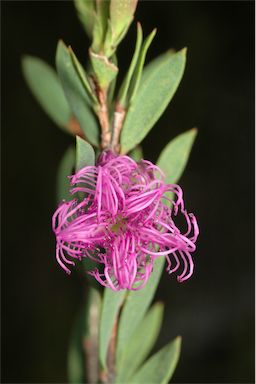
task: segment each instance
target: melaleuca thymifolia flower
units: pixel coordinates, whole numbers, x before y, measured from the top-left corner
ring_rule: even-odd
[[[195,245],[199,232],[195,216],[185,210],[182,191],[179,185],[164,183],[164,175],[160,169],[149,161],[143,160],[137,163],[127,156],[115,155],[109,151],[101,154],[96,166],[89,166],[82,169],[70,177],[71,189],[70,194],[84,196],[82,200],[78,198],[60,204],[53,217],[53,229],[56,236],[56,256],[59,263],[66,272],[71,273],[66,265],[74,265],[74,260],[89,258],[99,266],[87,272],[100,283],[115,290],[126,289],[132,290],[142,288],[146,283],[153,269],[155,259],[159,257],[165,257],[167,262],[167,270],[170,274],[174,272],[179,272],[177,279],[181,282],[186,280],[193,274],[193,262],[191,254],[196,249]],[[178,216],[183,216],[186,228],[183,232],[175,223]]]

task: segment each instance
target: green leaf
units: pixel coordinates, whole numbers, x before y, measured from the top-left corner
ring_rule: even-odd
[[[95,164],[95,153],[93,148],[89,143],[82,139],[78,136],[76,136],[76,171],[77,171],[87,166],[94,166]]]
[[[104,42],[107,32],[108,23],[109,15],[109,0],[95,0],[96,10],[96,16],[94,21],[93,32],[93,38],[92,47],[91,47],[93,52],[98,53],[103,52],[103,46]]]
[[[113,45],[118,44],[124,36],[124,31],[126,31],[131,23],[135,12],[138,0],[124,0],[126,1],[118,0],[110,0],[110,19],[113,36]]]
[[[95,94],[94,94],[84,69],[78,60],[76,56],[71,47],[69,47],[69,51],[74,64],[75,69],[76,69],[82,83],[88,95],[91,99],[94,104],[98,104],[98,101]]]
[[[68,131],[68,124],[72,114],[66,99],[60,82],[54,69],[42,60],[36,57],[30,56],[24,56],[22,59],[22,70],[27,83],[35,97],[44,110],[55,123],[66,131]]]
[[[70,200],[71,196],[69,192],[70,188],[70,184],[69,181],[68,176],[71,175],[73,170],[75,166],[75,149],[72,145],[72,147],[68,148],[64,154],[64,155],[61,160],[58,170],[57,175],[57,201],[59,202],[62,200]]]
[[[142,46],[141,50],[136,67],[136,69],[131,86],[131,90],[129,90],[129,103],[131,104],[133,101],[137,93],[138,88],[140,84],[142,72],[144,65],[146,57],[147,52],[156,34],[156,30],[155,28],[145,40]]]
[[[96,7],[97,17],[98,17],[102,28],[102,34],[104,39],[107,30],[109,15],[109,0],[96,0],[95,3],[96,3]]]
[[[109,86],[108,93],[108,104],[110,111],[110,116],[112,111],[112,108],[114,108],[113,101],[115,93],[116,87],[116,83],[117,77],[114,77],[114,78],[111,82]],[[113,55],[110,60],[118,69],[118,60],[116,54],[113,54]]]
[[[135,384],[154,384],[167,384],[171,378],[176,367],[179,358],[180,352],[181,342],[181,338],[177,337],[176,339],[168,344],[163,348],[146,361],[146,362],[135,375],[131,378],[130,383]]]
[[[137,162],[139,162],[142,158],[143,160],[143,152],[142,147],[138,145],[139,146],[136,146],[133,150],[128,153],[129,157],[130,157]]]
[[[116,382],[121,383],[125,382],[126,383],[130,382],[130,378],[141,364],[142,364],[154,345],[156,341],[160,331],[163,317],[163,303],[156,303],[148,312],[144,318],[141,322],[137,327],[131,337],[128,341],[125,347],[123,354],[117,367],[117,377]]]
[[[90,101],[86,91],[76,70],[73,63],[70,53],[68,49],[61,40],[58,44],[56,56],[56,64],[58,73],[65,93],[72,110],[80,125],[86,137],[93,145],[98,146],[99,142],[99,127],[95,116],[90,106]]]
[[[97,290],[90,288],[86,304],[83,307],[78,315],[73,327],[68,353],[68,378],[70,383],[77,384],[81,384],[87,382],[97,382],[98,376],[98,363],[97,359],[98,345],[98,331],[99,317],[101,305],[101,297]],[[87,377],[85,377],[85,360],[90,368],[90,378],[87,371]],[[85,357],[86,347],[91,350]]]
[[[74,0],[75,6],[77,10],[78,14],[78,16],[85,30],[89,37],[91,37],[95,20],[96,14],[94,4],[94,0]]]
[[[164,148],[159,157],[157,164],[163,171],[166,177],[165,182],[168,183],[176,183],[181,176],[186,166],[193,144],[197,134],[197,130],[194,128],[178,136],[174,139]]]
[[[122,290],[115,292],[109,288],[105,288],[103,298],[101,318],[100,325],[100,344],[99,357],[102,365],[106,370],[106,358],[109,344],[111,336],[119,311],[124,299],[126,294],[126,290]]]
[[[107,59],[107,57],[103,55],[94,53],[90,48],[89,53],[91,62],[93,70],[96,75],[99,86],[103,89],[108,89],[110,83],[114,80],[117,75],[118,71],[118,69],[114,63]]]
[[[142,43],[143,34],[142,33],[142,29],[140,23],[137,23],[137,36],[134,54],[127,73],[120,89],[118,97],[118,101],[121,106],[124,107],[126,106],[127,102],[126,98],[131,80],[136,66],[140,51]]]
[[[181,80],[185,68],[186,52],[186,48],[174,54],[172,53],[162,55],[161,57],[157,59],[157,65],[154,61],[145,68],[146,75],[142,75],[139,89],[134,100],[127,113],[121,135],[121,149],[122,153],[127,153],[143,140],[143,139],[154,125],[166,108],[173,96]]]
[[[137,291],[130,291],[127,296],[123,309],[122,308],[119,324],[117,347],[117,360],[122,354],[126,344],[132,335],[134,331],[144,316],[152,301],[160,279],[164,265],[165,259],[162,257],[157,259],[154,264],[154,269],[145,287]]]
[[[162,54],[158,56],[149,63],[143,70],[143,72],[142,77],[143,81],[148,81],[148,77],[150,77],[152,72],[156,70],[163,61],[168,60],[169,60],[171,56],[177,53],[178,52],[172,49],[168,49],[167,51]]]

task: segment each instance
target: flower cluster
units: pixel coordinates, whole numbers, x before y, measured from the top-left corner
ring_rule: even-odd
[[[74,260],[80,260],[85,257],[92,260],[99,266],[87,272],[100,283],[115,290],[125,289],[134,290],[142,288],[146,283],[153,269],[155,259],[159,257],[165,257],[167,261],[167,269],[168,273],[179,272],[178,281],[182,282],[190,277],[193,272],[193,261],[191,255],[195,250],[195,245],[199,232],[195,216],[185,210],[182,191],[178,185],[164,183],[164,175],[160,169],[149,161],[143,160],[137,163],[127,156],[115,155],[110,151],[105,151],[100,156],[96,166],[87,166],[70,176],[71,194],[82,197],[78,197],[66,202],[62,202],[53,216],[53,230],[56,236],[56,256],[59,263],[66,272],[71,273],[66,265],[74,265]],[[178,217],[184,217],[185,230],[181,231],[176,224]]]

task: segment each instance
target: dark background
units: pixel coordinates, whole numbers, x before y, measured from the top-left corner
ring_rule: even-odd
[[[188,60],[184,78],[170,106],[143,143],[146,158],[155,161],[164,145],[178,134],[197,125],[199,133],[189,163],[180,183],[184,189],[187,207],[197,215],[201,232],[195,257],[195,272],[193,278],[181,285],[164,273],[157,295],[166,304],[164,325],[157,349],[179,333],[183,336],[182,356],[172,382],[225,383],[252,383],[254,375],[254,117],[254,2],[245,2],[145,1],[139,3],[136,20],[140,20],[146,35],[156,26],[159,30],[148,57],[152,58],[171,47],[177,49],[188,46]],[[74,271],[69,278],[57,265],[54,254],[54,238],[51,231],[51,216],[55,208],[55,180],[58,163],[64,151],[72,141],[51,122],[34,100],[22,77],[20,63],[21,55],[25,53],[40,56],[53,66],[57,40],[61,38],[74,49],[80,59],[85,62],[89,43],[77,19],[72,2],[4,1],[2,5],[2,245],[2,382],[28,383],[33,382],[66,382],[66,350],[72,322],[86,290],[86,286]],[[133,25],[128,38],[122,43],[119,53],[120,66],[127,68],[134,43],[135,29]]]

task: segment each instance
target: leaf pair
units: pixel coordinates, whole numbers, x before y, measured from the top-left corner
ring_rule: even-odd
[[[118,45],[125,36],[132,21],[137,4],[137,0],[125,0],[125,2],[118,0],[88,0],[75,0],[75,5],[77,9],[78,15],[87,33],[92,40],[92,43],[89,52],[90,59],[94,74],[95,79],[99,87],[105,92],[109,87],[111,83],[116,77],[118,72],[118,68],[113,61],[113,56]]]
[[[179,358],[180,348],[180,339],[179,337],[167,345],[149,359],[143,365],[143,362],[154,345],[160,331],[163,315],[163,305],[157,302],[148,312],[144,318],[136,328],[132,338],[127,342],[125,353],[121,362],[117,368],[115,383],[122,383],[128,382],[133,383],[167,383],[173,373]],[[72,331],[68,355],[68,374],[69,382],[79,384],[86,382],[97,382],[99,372],[98,351],[98,332],[102,319],[106,319],[106,314],[111,315],[108,309],[111,305],[110,298],[106,294],[109,290],[105,290],[103,301],[106,305],[102,307],[101,299],[97,290],[90,287],[87,301],[83,308],[78,315]],[[114,297],[116,304],[120,305],[121,294],[117,293]],[[110,329],[112,320],[108,324]]]
[[[85,137],[95,146],[99,146],[99,127],[97,119],[92,110],[97,108],[97,99],[86,74],[73,52],[60,42],[57,49],[56,64],[61,83],[53,69],[39,59],[29,56],[23,58],[23,71],[26,79],[33,93],[46,112],[60,127],[71,133],[78,133],[80,128]],[[120,102],[125,106],[130,103],[121,134],[121,150],[123,154],[129,152],[141,142],[159,118],[170,101],[176,90],[182,77],[185,65],[185,50],[176,53],[167,52],[151,62],[142,73],[146,53],[154,35],[154,31],[148,37],[142,46],[142,28],[138,25],[137,41],[134,55],[129,69],[120,90],[119,97]]]
[[[124,291],[114,292],[109,289],[105,289],[102,306],[102,310],[100,324],[100,343],[99,350],[100,361],[104,369],[107,370],[107,354],[108,346],[113,328],[117,318],[119,318],[115,361],[116,359],[116,383],[167,383],[172,375],[177,363],[180,351],[180,339],[177,339],[163,348],[143,364],[155,343],[160,331],[163,317],[163,304],[157,303],[149,310],[148,310],[158,285],[164,264],[164,259],[157,259],[155,263],[154,270],[146,286],[141,291],[132,291],[128,292]],[[154,375],[152,377],[152,371],[154,371]],[[163,354],[164,356],[164,366],[163,363]]]
[[[71,49],[66,47],[63,42],[59,42],[56,55],[56,64],[59,78],[54,70],[47,64],[38,58],[30,56],[25,56],[22,61],[23,72],[29,86],[36,99],[46,112],[55,122],[60,127],[69,133],[82,135],[95,146],[99,146],[99,128],[97,118],[93,112],[92,105],[95,109],[97,105],[97,99],[92,89],[87,76],[82,66]]]
[[[137,4],[137,0],[126,0],[125,2],[118,0],[75,0],[75,5],[81,22],[87,34],[92,40],[92,44],[91,48],[93,52],[97,54],[101,52],[107,58],[111,57],[115,51],[117,46],[124,37],[132,21]]]
[[[149,36],[145,40],[143,44],[143,38],[142,29],[140,23],[137,23],[137,36],[134,54],[132,59],[127,73],[120,89],[117,102],[122,108],[127,109],[132,102],[135,96],[139,86],[142,72],[147,52],[151,44],[156,33],[156,29],[153,30]]]
[[[97,147],[99,143],[99,126],[96,117],[92,111],[91,104],[97,104],[97,100],[94,95],[86,75],[81,65],[76,58],[73,52],[65,46],[63,42],[60,41],[57,48],[56,59],[56,64],[58,73],[67,99],[70,105],[74,115],[78,121],[83,132],[88,141]]]

